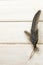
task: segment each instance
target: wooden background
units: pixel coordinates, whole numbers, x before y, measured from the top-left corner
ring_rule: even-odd
[[[0,65],[43,65],[43,1],[42,0],[38,1],[40,0],[0,0]],[[41,13],[38,25],[39,31],[39,39],[38,43],[40,44],[37,45],[39,49],[39,52],[34,54],[34,55],[31,60],[28,60],[32,51],[33,48],[32,47],[31,43],[28,38],[25,34],[24,31],[26,30],[30,32],[31,30],[31,28],[32,20],[35,14],[40,8],[41,12]]]

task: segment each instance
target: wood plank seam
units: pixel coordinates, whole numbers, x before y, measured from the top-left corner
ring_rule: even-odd
[[[32,43],[0,43],[1,46],[1,44],[6,45],[11,45],[20,44],[25,45],[30,44]],[[38,43],[38,45],[43,44],[43,43]]]
[[[32,22],[32,20],[16,20],[12,21],[14,20],[8,20],[10,21],[6,20],[4,21],[0,21],[1,22]],[[39,20],[38,22],[43,22],[43,20]]]

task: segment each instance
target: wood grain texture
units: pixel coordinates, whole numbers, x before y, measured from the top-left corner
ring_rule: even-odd
[[[37,53],[35,53],[31,60],[28,60],[30,55],[32,51],[32,46],[30,45],[22,45],[18,44],[20,45],[16,44],[18,45],[0,45],[0,65],[19,65],[17,64],[22,65],[29,65],[33,64],[34,65],[43,65],[43,45],[36,45],[38,46],[40,51]],[[39,63],[39,61],[40,61],[40,62]]]
[[[43,20],[43,1],[42,0],[38,1],[40,0],[36,1],[38,0],[34,1],[35,0],[31,1],[33,0],[0,0],[0,21],[12,21],[25,20],[32,20],[35,13],[40,9],[42,12],[40,18],[40,20]]]
[[[30,43],[29,39],[30,38],[26,36],[24,32],[26,30],[29,32],[31,32],[31,28],[32,22],[0,22],[0,43]],[[39,34],[39,39],[38,43],[43,43],[43,22],[39,22],[38,24]]]
[[[0,0],[0,65],[43,65],[43,0]],[[34,55],[31,60],[28,60],[33,49],[30,40],[29,42],[29,38],[24,34],[24,30],[26,30],[30,32],[32,21],[33,18],[35,14],[40,8],[41,12],[41,13],[38,26],[39,30],[39,39],[38,43],[39,43],[41,44],[37,44],[38,48],[39,48],[39,52],[34,54]]]

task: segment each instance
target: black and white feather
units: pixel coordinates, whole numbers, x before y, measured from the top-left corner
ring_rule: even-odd
[[[31,54],[30,59],[32,57],[35,51],[38,51],[37,45],[38,41],[38,21],[41,11],[42,10],[37,10],[39,11],[35,14],[32,22],[31,33],[27,32],[29,31],[24,31],[26,35],[28,35],[33,46],[33,50]]]

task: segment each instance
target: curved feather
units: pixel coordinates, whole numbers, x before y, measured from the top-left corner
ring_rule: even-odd
[[[38,21],[41,11],[42,10],[38,10],[38,11],[34,16],[32,24],[32,28],[30,29],[35,30],[37,29],[37,25]]]

